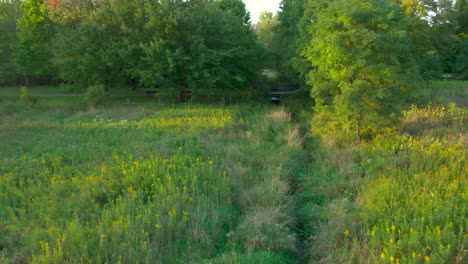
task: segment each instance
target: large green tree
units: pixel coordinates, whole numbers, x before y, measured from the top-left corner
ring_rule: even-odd
[[[94,1],[92,5],[88,5],[86,0],[81,0],[85,3],[77,6],[89,8],[85,15],[73,16],[71,20],[56,20],[55,54],[54,61],[60,74],[60,78],[69,82],[85,86],[101,84],[108,88],[130,84],[135,88],[136,86],[159,88],[173,92],[179,96],[186,90],[203,93],[215,88],[224,88],[245,87],[256,75],[256,45],[254,35],[249,26],[236,13],[222,7],[218,1],[146,0],[129,1],[113,0]],[[59,17],[62,8],[55,6],[53,10],[54,15]]]
[[[398,107],[409,93],[409,83],[417,76],[411,57],[409,45],[409,39],[406,33],[407,21],[401,9],[391,5],[385,0],[371,0],[367,1],[353,0],[335,0],[317,14],[316,21],[310,26],[309,31],[312,35],[309,45],[304,49],[303,54],[311,63],[314,68],[309,74],[308,84],[312,87],[311,94],[316,103],[316,110],[315,123],[317,129],[331,129],[331,132],[348,131],[354,130],[358,139],[362,138],[364,132],[374,131],[384,126],[390,125],[392,118],[397,112]]]
[[[456,33],[460,40],[460,43],[454,64],[454,71],[460,75],[460,77],[466,80],[468,79],[468,1],[464,0],[457,0],[456,5],[457,14],[456,12],[457,20],[457,24]]]
[[[143,64],[139,71],[139,77],[142,83],[147,86],[157,86],[174,91],[181,95],[183,91],[189,89],[196,93],[209,91],[214,88],[239,88],[244,87],[254,78],[256,70],[256,45],[254,35],[250,28],[241,21],[239,17],[221,9],[210,1],[170,1],[164,0],[154,5],[149,14],[150,20],[146,27],[150,29],[152,39],[147,43],[143,44],[145,54],[142,59]]]
[[[40,77],[50,75],[51,65],[52,65],[50,60],[51,56],[50,39],[51,41],[51,22],[48,16],[48,4],[41,0],[27,0],[20,5],[24,13],[22,17],[18,19],[17,24],[18,34],[17,32],[18,41],[15,47],[14,52],[15,61],[21,74],[25,77],[26,84],[29,85],[32,77]]]
[[[88,17],[90,12],[95,9],[96,5],[100,3],[105,3],[106,0],[52,0],[46,0],[48,5],[50,18],[57,24],[77,24],[79,23]],[[127,2],[126,0],[122,2]]]
[[[300,74],[306,72],[310,69],[304,58],[300,53],[300,45],[302,37],[303,36],[300,31],[301,25],[307,23],[301,23],[301,19],[305,17],[304,12],[305,4],[308,0],[282,0],[280,7],[280,11],[278,14],[278,25],[276,29],[276,35],[275,40],[276,48],[275,48],[278,58],[280,68],[282,73],[293,83],[304,83],[305,81],[304,74]]]
[[[13,51],[14,46],[17,41],[16,30],[16,20],[20,17],[21,13],[20,7],[21,1],[19,0],[0,0],[0,84],[13,84],[17,82],[19,75],[18,77],[17,69],[14,62]]]
[[[463,27],[464,19],[466,22],[466,14],[463,16],[464,8],[466,11],[466,0],[389,0],[390,2],[399,6],[404,10],[408,17],[410,22],[407,30],[411,36],[412,48],[419,65],[420,71],[425,78],[441,78],[445,73],[445,77],[460,77],[465,78],[463,72],[466,72],[466,63],[461,62],[466,58],[466,43],[460,32]]]
[[[141,43],[146,42],[150,36],[144,27],[148,20],[145,11],[145,0],[133,1],[103,0],[92,5],[86,0],[78,6],[78,10],[87,9],[86,16],[80,10],[78,15],[69,15],[70,20],[66,20],[59,14],[65,9],[61,7],[54,8],[54,16],[60,17],[56,26],[57,34],[54,41],[55,50],[54,62],[57,66],[59,75],[62,80],[82,86],[101,84],[108,88],[115,86],[123,86],[130,84],[134,89],[138,83],[135,79],[142,53]]]
[[[281,62],[280,57],[282,51],[278,50],[279,46],[277,42],[277,28],[279,25],[278,16],[266,11],[261,13],[259,21],[256,26],[256,30],[257,38],[263,49],[264,59],[263,58],[264,67],[281,71]]]

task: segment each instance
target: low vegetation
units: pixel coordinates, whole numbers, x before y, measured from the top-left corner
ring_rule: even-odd
[[[463,263],[466,257],[466,209],[468,182],[466,172],[468,168],[466,163],[467,109],[452,103],[446,104],[430,104],[423,107],[413,106],[402,113],[404,117],[400,125],[366,142],[354,144],[333,141],[328,137],[314,140],[317,149],[323,150],[313,154],[315,162],[310,177],[304,179],[302,195],[303,213],[308,221],[308,229],[311,234],[309,251],[312,262],[329,263],[371,262],[388,263]],[[466,86],[457,92],[466,94]],[[446,97],[439,99],[450,100]]]
[[[32,262],[37,263],[90,262],[98,263],[111,262],[148,262],[155,261],[174,262],[179,254],[181,259],[197,260],[215,253],[219,242],[224,239],[224,229],[231,221],[230,182],[217,157],[211,156],[200,145],[197,139],[199,133],[210,133],[233,125],[234,110],[190,107],[182,109],[155,109],[140,107],[127,110],[134,114],[132,119],[116,115],[117,109],[112,107],[91,112],[77,113],[68,116],[48,111],[38,111],[34,109],[2,118],[2,143],[0,182],[2,210],[1,255],[4,263]]]
[[[42,98],[38,104],[30,105],[16,99],[6,99],[2,112],[11,114],[2,116],[0,133],[2,137],[0,163],[0,190],[1,212],[0,259],[2,263],[55,263],[72,262],[105,263],[131,262],[150,263],[158,262],[171,263],[187,262],[230,263],[233,259],[239,261],[279,263],[289,262],[296,258],[297,244],[296,223],[293,210],[295,206],[293,172],[304,162],[299,130],[285,109],[272,109],[268,107],[234,106],[229,108],[201,106],[160,107],[153,103],[142,103],[138,105],[123,105],[117,102],[87,109],[80,98],[61,98],[54,104],[54,98]],[[23,109],[15,112],[15,107]]]

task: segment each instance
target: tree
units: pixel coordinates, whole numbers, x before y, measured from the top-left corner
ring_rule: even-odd
[[[138,86],[149,87],[157,87],[176,93],[181,101],[183,91],[190,89],[196,93],[205,93],[215,88],[234,88],[245,87],[255,76],[257,68],[255,37],[249,26],[242,22],[237,15],[230,11],[222,9],[219,2],[170,0],[155,1],[149,0],[123,1],[117,0],[94,1],[93,7],[85,4],[77,5],[89,8],[85,16],[69,14],[80,19],[57,20],[54,61],[60,74],[60,78],[66,81],[84,86],[103,85],[107,88],[129,84],[134,88]],[[60,7],[54,6],[54,12],[59,12]]]
[[[278,17],[272,13],[270,12],[262,12],[257,26],[257,35],[259,39],[264,45],[267,49],[273,50],[275,40],[274,39],[275,29],[278,25]]]
[[[101,0],[97,1],[91,0],[72,0],[74,1],[66,0],[47,0],[47,4],[49,11],[49,18],[57,24],[77,24],[84,20],[88,17],[89,13],[93,11],[98,4],[107,2],[105,0]]]
[[[167,0],[156,3],[149,14],[150,20],[146,26],[150,31],[152,38],[149,42],[143,44],[144,56],[140,59],[143,63],[138,70],[140,82],[146,86],[158,86],[165,89],[175,91],[181,101],[184,90],[191,90],[196,93],[204,93],[214,88],[223,89],[241,88],[246,86],[250,80],[254,78],[256,70],[256,47],[254,35],[248,26],[241,22],[238,17],[229,12],[224,11],[210,1],[198,1],[188,2]]]
[[[73,14],[66,10],[69,19],[65,19],[57,12],[63,12],[64,7],[54,7],[54,16],[61,17],[56,28],[58,33],[54,40],[55,50],[54,63],[56,64],[61,79],[84,87],[94,85],[103,85],[108,89],[114,86],[131,86],[135,89],[138,85],[136,77],[143,51],[140,44],[147,42],[150,38],[150,34],[144,29],[147,20],[145,0],[126,1],[112,0],[102,0],[91,5],[88,0],[84,0],[80,5],[78,1],[73,2],[78,6],[78,14]]]
[[[303,35],[300,30],[302,25],[307,23],[301,23],[301,18],[306,17],[304,14],[304,7],[307,0],[283,0],[280,7],[280,11],[278,14],[278,19],[279,23],[276,29],[276,34],[275,41],[277,46],[276,48],[279,58],[279,64],[282,72],[290,82],[298,84],[305,83],[304,73],[310,71],[309,64],[304,63],[305,61],[304,57],[300,54],[300,44]]]
[[[458,25],[457,23],[456,33],[460,40],[460,44],[458,50],[455,60],[454,67],[454,71],[460,75],[460,77],[467,81],[468,77],[468,62],[467,64],[468,58],[468,2],[465,0],[457,0],[456,5],[457,14],[457,19]]]
[[[332,129],[336,132],[342,130],[348,131],[355,129],[358,140],[363,137],[363,133],[377,130],[382,126],[390,125],[392,117],[396,115],[398,107],[409,92],[409,84],[413,78],[418,79],[410,53],[408,36],[405,32],[407,21],[402,11],[398,8],[389,4],[386,0],[371,0],[367,1],[353,0],[335,0],[318,13],[316,21],[310,26],[311,40],[303,53],[315,69],[309,72],[308,84],[312,86],[311,95],[316,101],[316,115],[314,121],[318,130],[326,128]]]
[[[408,29],[411,39],[413,52],[416,56],[421,73],[426,79],[437,78],[441,78],[444,73],[446,77],[463,77],[463,72],[466,72],[466,63],[460,63],[465,57],[467,53],[466,48],[467,45],[459,33],[461,28],[463,28],[463,10],[466,5],[466,0],[422,0],[418,1],[398,0],[389,0],[390,2],[399,6],[403,9],[409,18],[410,23]]]
[[[258,23],[256,32],[258,40],[261,44],[265,52],[265,56],[264,63],[268,68],[274,68],[278,69],[280,66],[279,56],[280,52],[278,49],[278,45],[276,41],[277,29],[279,23],[277,15],[270,12],[262,12]]]
[[[41,0],[29,0],[21,3],[21,8],[25,14],[17,21],[18,34],[17,32],[18,42],[15,47],[14,52],[14,57],[20,73],[25,77],[26,85],[30,85],[30,77],[39,77],[48,75],[50,72],[51,61],[50,63],[51,53],[50,43],[51,35],[51,23],[48,17],[48,6]]]
[[[17,42],[16,29],[16,20],[20,17],[21,13],[20,7],[21,1],[19,0],[14,0],[10,1],[0,0],[0,84],[15,84],[18,80],[18,73],[14,62],[13,51],[14,46]]]
[[[242,23],[246,25],[250,25],[250,18],[251,20],[250,14],[246,9],[245,5],[242,0],[216,0],[216,1],[221,9],[230,13],[235,16],[240,18]]]

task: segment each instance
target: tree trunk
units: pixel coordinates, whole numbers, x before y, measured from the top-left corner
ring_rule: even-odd
[[[183,103],[183,99],[184,91],[182,88],[181,90],[179,90],[177,98],[177,103]]]
[[[134,79],[133,78],[129,78],[128,77],[127,82],[131,87],[132,90],[135,91],[136,91],[138,86],[138,82]]]
[[[31,83],[32,83],[30,76],[26,75],[24,76],[25,80],[25,86],[27,87],[31,87]]]

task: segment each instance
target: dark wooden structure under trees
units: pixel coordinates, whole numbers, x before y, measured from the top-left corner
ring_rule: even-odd
[[[300,91],[300,90],[301,89],[294,85],[280,85],[276,86],[272,86],[269,88],[269,92],[268,96],[270,97],[271,102],[275,104],[279,104],[281,101],[282,96],[287,95],[294,94]]]

